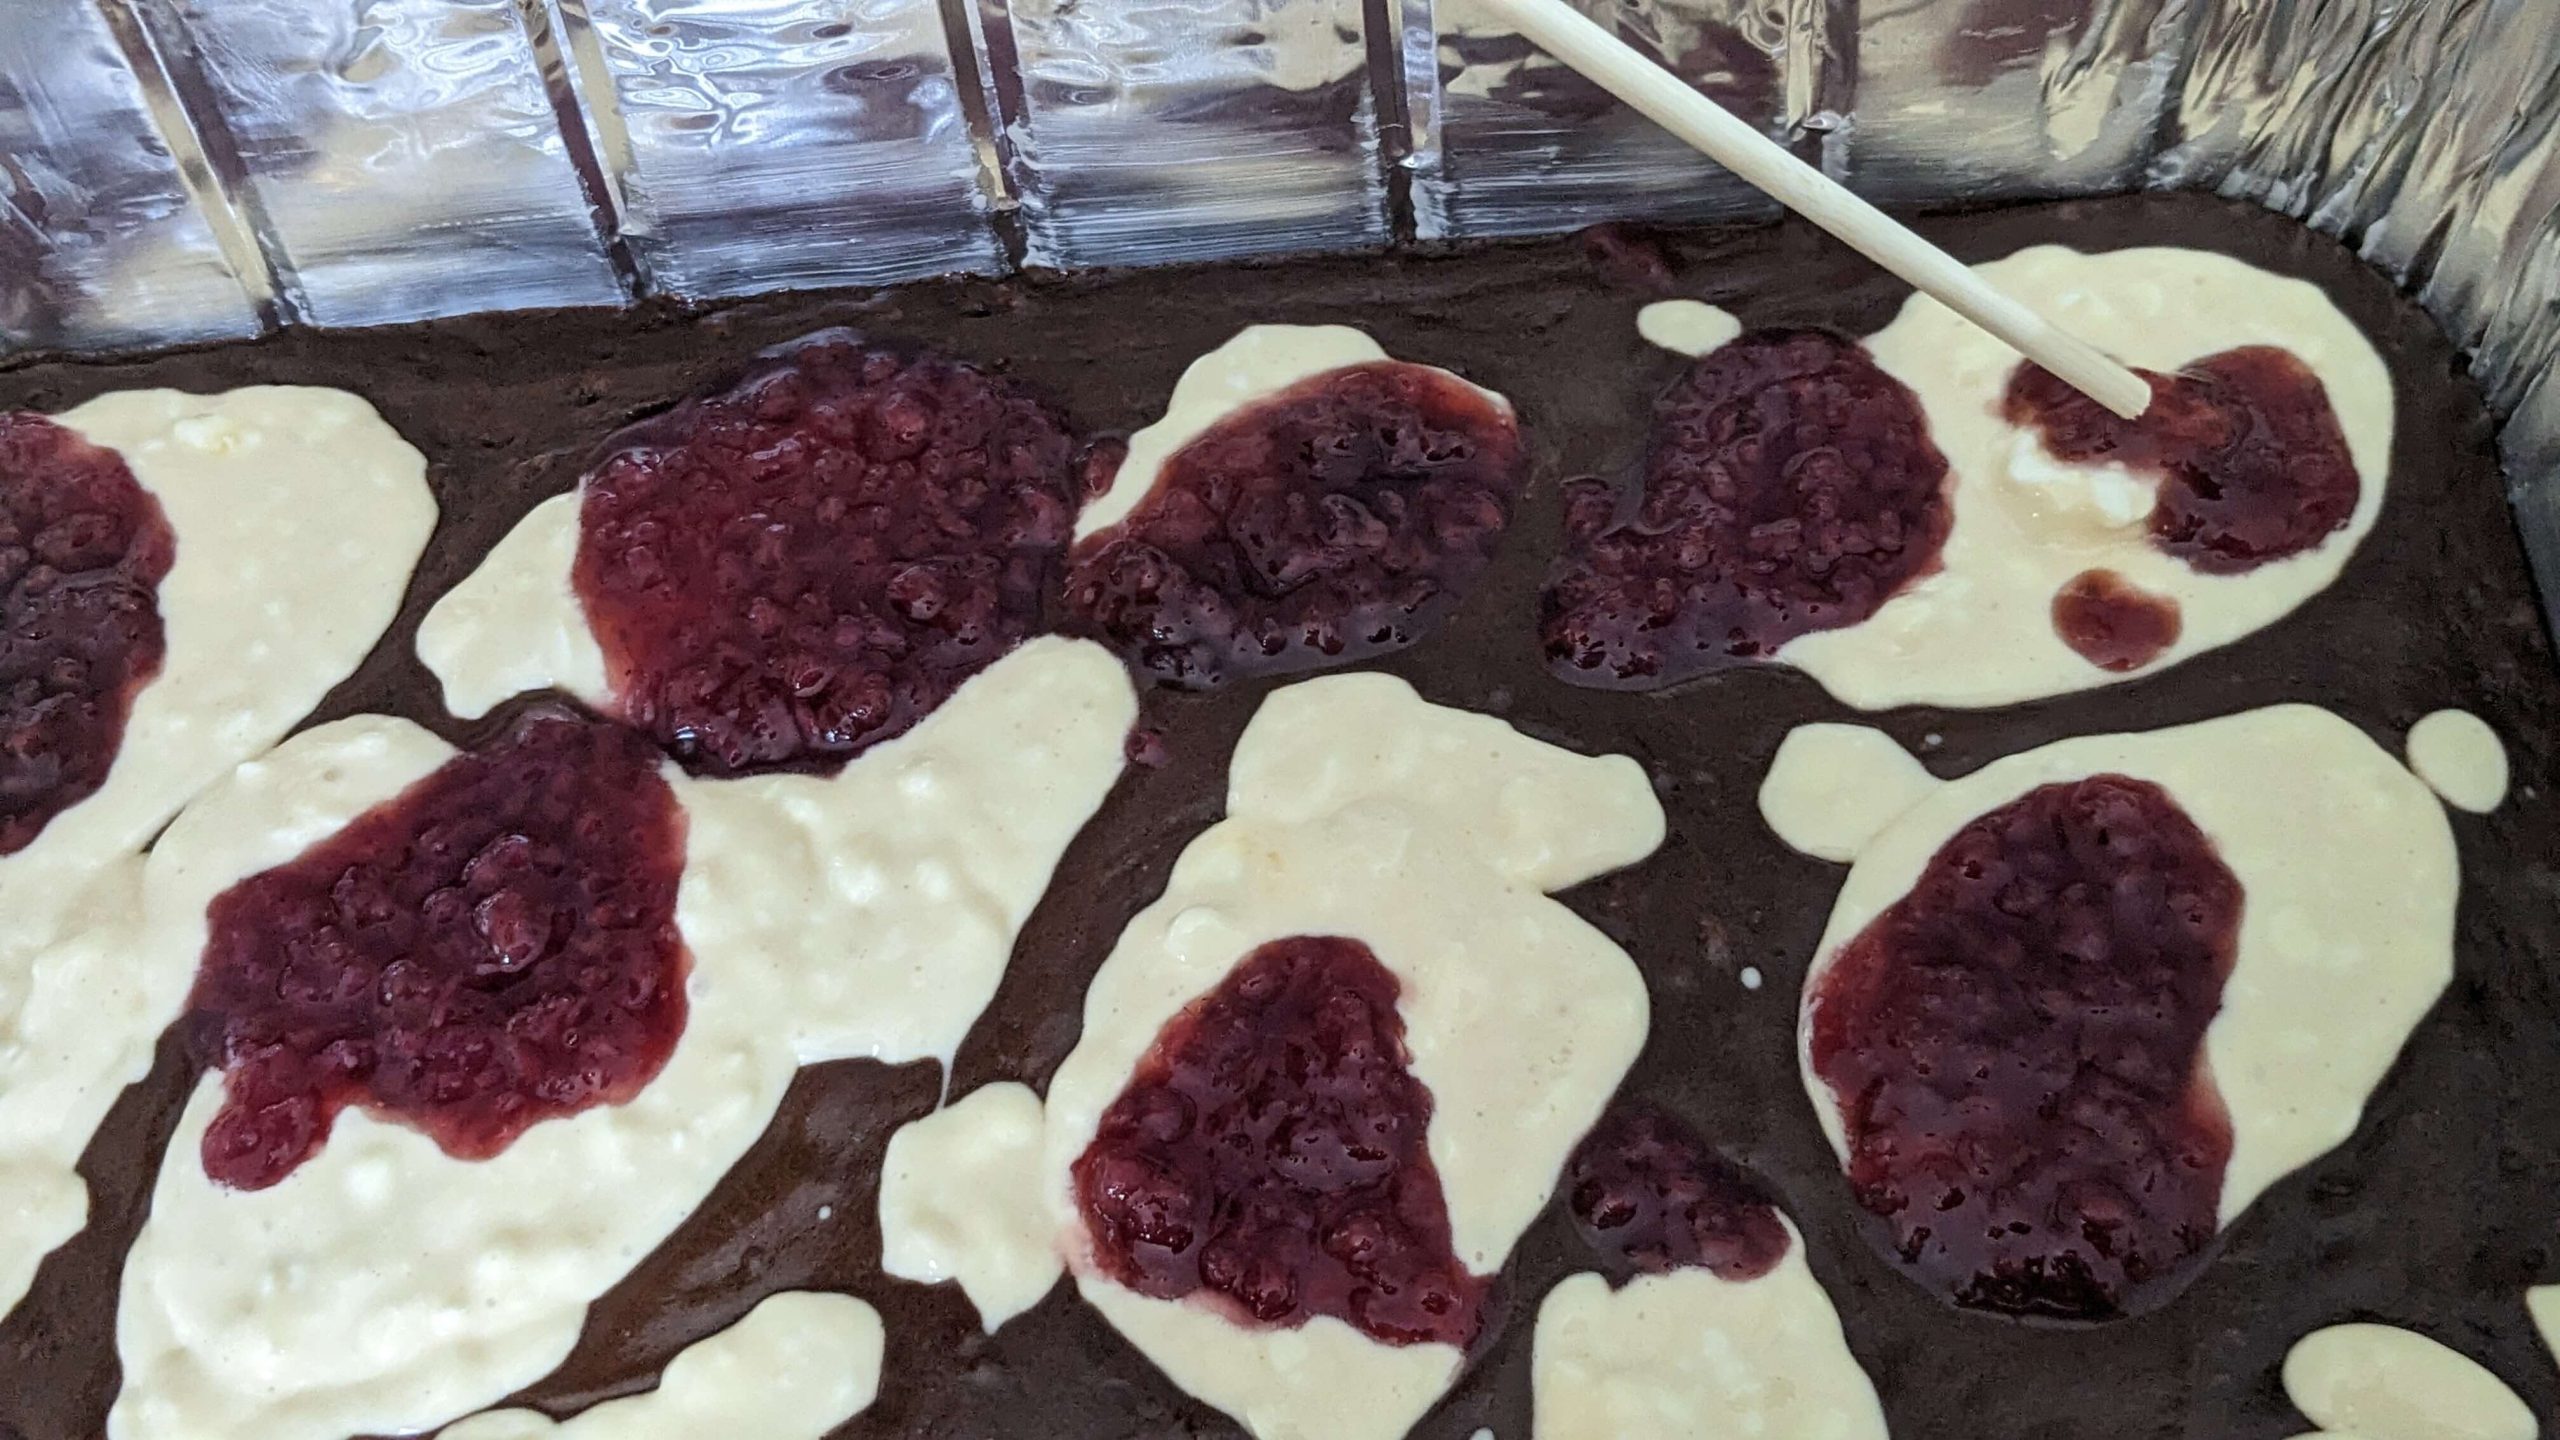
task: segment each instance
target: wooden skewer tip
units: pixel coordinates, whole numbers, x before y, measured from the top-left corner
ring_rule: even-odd
[[[2151,387],[2142,377],[1982,279],[1974,271],[1666,71],[1560,0],[1482,0],[1549,53],[1793,211],[1975,323],[2115,414],[2128,419],[2140,416],[2152,401]]]

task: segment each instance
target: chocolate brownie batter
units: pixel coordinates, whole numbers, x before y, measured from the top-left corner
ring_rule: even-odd
[[[1678,1116],[1762,1180],[1795,1221],[1898,1437],[2274,1440],[2300,1431],[2275,1378],[2287,1345],[2322,1324],[2372,1318],[2421,1329],[2480,1359],[2544,1415],[2560,1414],[2560,1375],[2531,1331],[2521,1294],[2560,1265],[2560,807],[2553,798],[2560,683],[2491,450],[2491,425],[2452,348],[2425,316],[2343,248],[2266,212],[2201,197],[2142,197],[1937,218],[1920,228],[1972,261],[2038,242],[2194,245],[2319,282],[2372,338],[2399,382],[2392,488],[2378,528],[2333,587],[2266,632],[2158,675],[2041,704],[1983,713],[1904,710],[1880,723],[1947,777],[2061,736],[2172,725],[2287,700],[2330,706],[2396,752],[2412,722],[2448,705],[2491,716],[2511,747],[2517,787],[2494,814],[2451,817],[2466,863],[2455,982],[2380,1089],[2356,1138],[2271,1190],[2223,1236],[2199,1280],[2157,1312],[2101,1328],[2051,1331],[1957,1312],[1910,1283],[1880,1256],[1802,1091],[1795,1060],[1795,998],[1843,871],[1793,853],[1760,826],[1752,799],[1779,740],[1796,723],[1857,718],[1786,669],[1748,666],[1647,695],[1566,687],[1541,661],[1537,595],[1560,542],[1564,482],[1640,461],[1654,399],[1688,363],[1638,340],[1635,311],[1658,294],[1614,283],[1575,240],[1233,267],[928,283],[888,292],[777,296],[712,307],[494,315],[358,333],[294,332],[247,344],[115,361],[18,360],[0,368],[0,406],[56,411],[112,388],[307,383],[357,389],[426,454],[445,517],[398,625],[314,719],[388,710],[468,741],[506,726],[449,721],[410,649],[417,618],[538,499],[567,488],[607,432],[736,372],[755,350],[831,324],[937,348],[1013,376],[1092,431],[1128,430],[1155,418],[1182,367],[1250,322],[1360,325],[1399,358],[1448,367],[1513,399],[1531,456],[1527,491],[1492,562],[1439,632],[1380,663],[1436,701],[1489,712],[1576,751],[1630,753],[1655,775],[1672,834],[1652,859],[1563,897],[1628,948],[1653,989],[1654,1031],[1626,1091]],[[666,1359],[784,1288],[846,1289],[878,1305],[889,1331],[880,1400],[838,1433],[848,1437],[1236,1437],[1239,1427],[1171,1386],[1065,1287],[990,1338],[955,1287],[919,1288],[879,1274],[876,1175],[889,1132],[935,1103],[933,1067],[850,1063],[804,1071],[773,1127],[707,1206],[596,1308],[578,1353],[521,1401],[559,1414],[651,1386]],[[1041,1084],[1075,1041],[1084,988],[1128,917],[1159,890],[1176,852],[1219,814],[1227,751],[1271,681],[1190,694],[1148,687],[1145,721],[1163,763],[1134,765],[1061,866],[998,996],[958,1056],[954,1094],[1000,1078]],[[0,1438],[86,1440],[100,1433],[113,1387],[116,1273],[192,1074],[173,1041],[151,1079],[125,1096],[87,1154],[93,1224],[46,1262],[25,1305],[0,1328]],[[1792,225],[1662,234],[1643,268],[1755,325],[1871,331],[1892,317],[1905,287],[1808,229]],[[1522,1241],[1487,1310],[1484,1348],[1417,1437],[1527,1440],[1533,1307],[1562,1275],[1597,1266],[1559,1199]]]

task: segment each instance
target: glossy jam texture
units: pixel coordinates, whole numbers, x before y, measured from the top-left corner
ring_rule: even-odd
[[[1840,1106],[1855,1197],[1888,1231],[1893,1258],[1918,1282],[1961,1307],[2052,1321],[2101,1322],[2153,1307],[2191,1276],[2214,1236],[2232,1129],[2204,1065],[2203,1042],[2235,955],[2243,889],[2204,835],[2160,786],[2122,776],[2104,775],[2042,787],[1969,823],[1932,857],[1911,890],[1844,947],[1815,984],[1809,1060]]]
[[[1762,1277],[1783,1260],[1791,1243],[1786,1229],[1762,1190],[1745,1172],[1710,1149],[1694,1131],[1674,1117],[1645,1105],[1622,1105],[1608,1113],[1570,1158],[1564,1188],[1577,1232],[1601,1259],[1612,1282],[1688,1268],[1706,1268],[1724,1280],[1740,1282]]]
[[[21,851],[58,815],[100,789],[113,765],[135,695],[161,668],[166,644],[156,591],[175,559],[175,539],[156,498],[143,488],[120,457],[42,416],[0,411],[0,760],[0,856]]]
[[[1339,937],[1298,937],[1263,945],[1163,1031],[1073,1167],[1076,1199],[1101,1270],[1137,1293],[1170,1299],[1205,1293],[1242,1323],[1285,1328],[1328,1314],[1386,1343],[1471,1343],[1478,1331],[1487,1286],[1454,1256],[1444,1196],[1425,1144],[1433,1098],[1407,1068],[1395,978],[1363,944]]]
[[[952,360],[900,355],[834,332],[768,357],[735,386],[623,431],[584,479],[575,585],[606,659],[617,709],[694,773],[722,775],[777,769],[827,771],[913,726],[969,678],[1034,631],[1069,537],[1078,476],[1076,446],[1060,419],[1014,387]]]
[[[1076,628],[1120,650],[1139,670],[1172,687],[1205,688],[1246,675],[1301,670],[1378,655],[1413,644],[1440,622],[1493,555],[1521,483],[1522,457],[1517,427],[1507,408],[1460,380],[1424,366],[1384,361],[1327,372],[1222,419],[1166,460],[1151,492],[1121,522],[1081,543],[1065,589]]]
[[[1769,656],[1800,634],[1858,624],[1904,586],[1934,568],[1950,525],[1945,464],[1915,397],[1854,342],[1817,330],[1752,331],[1704,356],[1658,401],[1640,492],[1628,498],[1588,483],[1568,494],[1565,545],[1542,601],[1542,639],[1551,667],[1577,684],[1644,689]]]
[[[2055,596],[2052,607],[2053,624],[2062,641],[2094,666],[2112,672],[2128,672],[2142,668],[2174,645],[2182,629],[2182,615],[2176,599],[2144,591],[2113,570],[2093,569],[2073,577]]]
[[[2318,375],[2288,350],[2259,345],[2206,356],[2174,377],[2147,373],[2155,401],[2140,420],[2122,420],[2036,366],[2022,365],[2014,372],[2003,405],[2010,423],[2034,427],[2056,458],[2081,463],[2112,462],[2158,477],[2160,487],[2147,525],[2154,544],[2203,574],[2236,574],[2313,548],[2349,522],[2358,504],[2361,480]]]
[[[226,1071],[226,1101],[204,1137],[201,1159],[210,1178],[241,1190],[274,1185],[322,1147],[337,1113],[353,1104],[419,1128],[458,1159],[492,1157],[537,1122],[632,1098],[665,1064],[684,1026],[686,957],[674,916],[685,845],[682,814],[646,740],[622,728],[544,715],[489,750],[460,756],[292,861],[235,884],[208,907],[209,938],[192,1001],[194,1027],[209,1061]]]

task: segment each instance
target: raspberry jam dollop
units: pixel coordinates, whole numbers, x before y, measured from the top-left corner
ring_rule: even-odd
[[[2111,461],[2158,477],[2159,487],[2147,528],[2154,544],[2203,574],[2236,574],[2313,548],[2349,522],[2360,500],[2360,479],[2322,382],[2297,356],[2279,347],[2251,346],[2211,355],[2172,377],[2146,372],[2155,399],[2138,420],[2121,419],[2035,365],[2020,365],[2004,398],[2004,417],[2017,426],[2033,426],[2056,459],[2082,463]]]
[[[2112,672],[2127,672],[2143,668],[2176,642],[2182,629],[2181,610],[2176,600],[2140,589],[2114,570],[2092,569],[2075,576],[2058,591],[2051,606],[2054,629],[2067,645],[2096,667]]]
[[[1788,1232],[1763,1190],[1747,1173],[1709,1148],[1693,1129],[1669,1114],[1647,1105],[1624,1105],[1609,1112],[1572,1155],[1565,1177],[1569,1211],[1580,1237],[1600,1258],[1613,1285],[1637,1275],[1703,1267],[1725,1280],[1743,1282],[1765,1275],[1784,1259],[1790,1245]]]
[[[1967,824],[1932,857],[1911,890],[1841,950],[1813,992],[1808,1057],[1839,1106],[1854,1194],[1889,1232],[1892,1254],[1912,1278],[1960,1307],[2051,1321],[2095,1323],[2154,1307],[2195,1271],[2215,1233],[2231,1124],[2204,1065],[2203,1042],[2235,955],[2243,888],[2193,821],[2159,785],[2114,774],[2043,786]]]
[[[1335,1317],[1388,1344],[1469,1344],[1478,1334],[1488,1283],[1468,1273],[1454,1253],[1443,1193],[1425,1144],[1433,1097],[1409,1071],[1395,978],[1364,944],[1339,937],[1295,937],[1263,945],[1163,1030],[1072,1169],[1077,1203],[1102,1271],[1137,1293],[1170,1300],[1204,1292],[1246,1324],[1291,1328],[1318,1314]]]
[[[897,353],[829,331],[762,358],[737,385],[621,431],[584,477],[574,583],[607,661],[616,709],[692,772],[719,776],[774,769],[829,771],[919,722],[964,682],[1034,631],[1071,531],[1078,447],[1063,422],[1024,392],[956,361]]]
[[[101,788],[116,757],[135,695],[161,668],[166,644],[156,591],[174,561],[175,541],[162,509],[118,455],[41,416],[0,411],[0,856],[24,850],[56,816]]]
[[[1946,461],[1933,443],[1916,397],[1851,340],[1814,330],[1759,330],[1702,356],[1658,402],[1639,494],[1622,498],[1608,487],[1585,483],[1568,495],[1565,546],[1541,601],[1542,641],[1553,670],[1570,683],[1646,690],[1770,655],[1801,634],[1860,623],[1905,585],[1934,568],[1950,525]]]
[[[320,1149],[338,1112],[352,1103],[419,1128],[457,1159],[489,1158],[539,1121],[633,1098],[665,1064],[684,1026],[687,958],[674,918],[684,854],[684,820],[650,743],[624,728],[537,714],[492,749],[459,756],[292,861],[236,884],[208,907],[209,938],[191,1003],[199,1042],[226,1075],[226,1101],[202,1140],[202,1161],[210,1179],[244,1191],[274,1185]]]
[[[1454,377],[1422,365],[1379,361],[1317,375],[1219,421],[1165,461],[1150,493],[1121,522],[1079,544],[1065,591],[1075,628],[1117,649],[1138,669],[1170,687],[1205,689],[1247,675],[1301,670],[1374,656],[1411,645],[1437,626],[1488,562],[1506,526],[1523,474],[1517,425],[1507,407]]]

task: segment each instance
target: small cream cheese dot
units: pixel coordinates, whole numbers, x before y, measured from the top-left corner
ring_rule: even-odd
[[[2508,755],[2495,730],[2477,716],[2456,708],[2429,713],[2412,727],[2407,738],[2407,754],[2412,770],[2451,805],[2466,811],[2484,814],[2497,808],[2506,796],[2510,777]]]
[[[1637,326],[1642,339],[1665,350],[1692,357],[1702,356],[1736,339],[1744,329],[1738,319],[1722,309],[1693,299],[1674,299],[1650,303],[1638,313]]]

